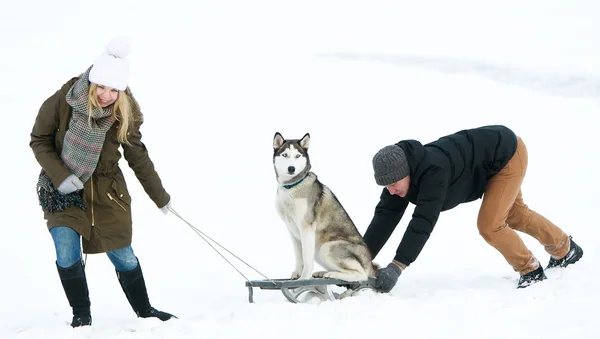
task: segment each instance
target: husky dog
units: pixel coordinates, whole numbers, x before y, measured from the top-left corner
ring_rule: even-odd
[[[327,278],[338,279],[351,282],[362,281],[375,276],[378,266],[372,263],[372,256],[363,239],[347,213],[331,190],[319,181],[312,171],[308,151],[310,136],[307,132],[302,139],[285,140],[278,131],[273,138],[273,163],[277,180],[279,184],[276,197],[276,208],[279,215],[286,225],[292,240],[296,261],[292,279]],[[313,273],[315,261],[327,270]]]

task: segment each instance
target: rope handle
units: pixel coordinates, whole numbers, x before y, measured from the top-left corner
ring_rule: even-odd
[[[213,242],[243,263],[263,277],[267,280],[272,280],[250,265],[213,239],[201,231],[186,220],[177,213],[173,208],[169,206],[168,210],[188,225],[197,234],[212,248],[231,266],[247,281],[250,280],[238,269],[210,243],[207,239]]]

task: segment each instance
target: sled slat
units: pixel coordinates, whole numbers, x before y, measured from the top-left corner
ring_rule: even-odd
[[[254,304],[253,288],[258,288],[266,290],[281,290],[289,301],[290,300],[289,291],[291,289],[303,288],[301,290],[311,290],[320,291],[323,286],[332,285],[337,285],[346,287],[350,289],[366,288],[371,288],[374,286],[375,278],[370,278],[369,280],[356,282],[349,282],[344,280],[327,278],[313,278],[309,279],[300,280],[296,279],[280,279],[258,280],[246,281],[246,286],[249,292],[249,302]]]
[[[320,278],[314,278],[310,279],[297,280],[291,279],[281,279],[261,280],[257,280],[247,281],[246,284],[247,287],[258,287],[262,289],[281,289],[282,287],[293,288],[304,286],[325,285],[341,285],[348,286],[371,285],[374,281],[374,279],[370,279],[366,281],[356,282],[349,282],[342,280],[338,279]]]

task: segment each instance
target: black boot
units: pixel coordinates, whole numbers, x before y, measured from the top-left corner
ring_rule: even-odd
[[[551,257],[548,266],[545,268],[561,267],[565,267],[576,262],[583,256],[583,252],[582,248],[573,241],[570,235],[570,247],[568,252],[563,258],[559,259],[555,259]]]
[[[140,264],[138,260],[138,264],[136,268],[130,271],[122,272],[117,271],[117,276],[121,286],[130,304],[137,316],[142,318],[155,317],[163,321],[169,320],[171,318],[178,318],[171,314],[157,310],[151,306],[147,292],[145,283]]]
[[[538,268],[535,270],[526,274],[521,276],[518,283],[518,287],[516,288],[524,288],[529,286],[537,282],[544,281],[542,280],[548,279],[547,278],[542,268],[541,263]]]
[[[72,327],[91,326],[92,321],[91,317],[89,293],[84,268],[82,261],[80,261],[67,268],[63,268],[57,265],[58,272],[66,295],[73,312]]]

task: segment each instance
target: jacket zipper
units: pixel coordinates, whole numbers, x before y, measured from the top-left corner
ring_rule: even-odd
[[[94,189],[93,180],[93,176],[90,177],[91,181],[91,206],[92,222],[92,226],[93,228],[95,224],[94,217]]]
[[[108,193],[106,193],[110,200],[114,201],[118,205],[125,211],[128,211],[116,200],[118,199],[113,198],[111,194],[107,192]]]

